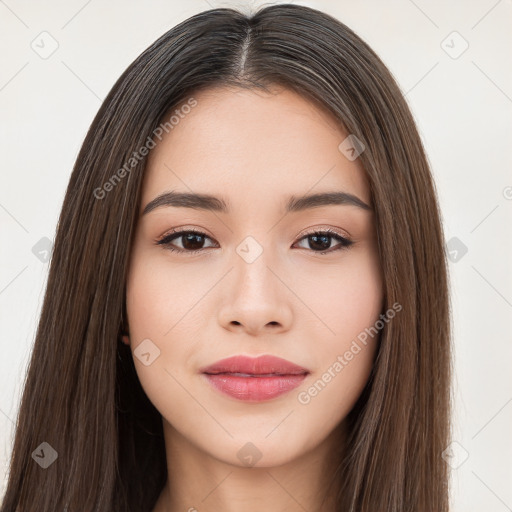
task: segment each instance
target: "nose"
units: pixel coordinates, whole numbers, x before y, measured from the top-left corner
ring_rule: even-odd
[[[255,337],[259,334],[284,332],[290,328],[293,316],[292,306],[293,294],[286,284],[287,280],[284,274],[275,263],[270,267],[264,251],[255,261],[248,263],[237,255],[234,260],[234,267],[227,277],[223,291],[221,305],[218,312],[219,322],[225,329],[235,332],[244,332]]]

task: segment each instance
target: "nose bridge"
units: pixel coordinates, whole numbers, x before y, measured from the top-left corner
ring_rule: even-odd
[[[275,256],[277,252],[275,248],[266,247],[253,236],[247,236],[236,248],[233,257],[233,269],[228,280],[229,284],[220,313],[220,319],[224,326],[242,324],[248,331],[256,332],[267,325],[287,327],[291,319],[291,312],[286,287],[275,274],[279,274],[279,265]],[[269,244],[272,236],[264,238]]]
[[[276,297],[275,282],[276,278],[274,274],[270,269],[277,265],[274,257],[275,249],[269,246],[269,241],[271,237],[267,237],[263,241],[261,235],[258,240],[253,236],[249,235],[243,239],[241,243],[236,247],[234,261],[234,271],[236,282],[237,292],[244,296],[246,295],[251,299],[261,299],[271,303]]]

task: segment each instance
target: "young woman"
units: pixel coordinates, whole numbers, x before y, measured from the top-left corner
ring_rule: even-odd
[[[413,118],[394,79],[375,53],[345,25],[319,10],[284,3],[266,7],[249,17],[230,9],[213,9],[194,16],[167,32],[135,60],[116,83],[92,123],[71,176],[58,225],[44,303],[20,408],[3,512],[105,511],[245,511],[442,512],[448,510],[448,471],[441,454],[449,443],[450,377],[450,326],[447,274],[441,218],[430,170]]]

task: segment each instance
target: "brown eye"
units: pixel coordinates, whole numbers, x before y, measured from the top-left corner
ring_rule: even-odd
[[[206,247],[204,247],[205,239],[211,239],[204,233],[192,230],[184,230],[169,234],[157,242],[157,244],[165,246],[167,250],[182,252],[195,252],[200,251]],[[172,242],[175,240],[180,241],[182,246],[176,247]]]
[[[173,232],[160,239],[156,244],[163,245],[167,250],[193,254],[209,247],[215,247],[215,245],[205,246],[206,240],[212,240],[209,236],[202,232],[193,230],[183,230]],[[315,253],[324,254],[347,248],[355,242],[344,237],[332,230],[324,230],[310,233],[302,237],[299,242],[306,240],[308,247],[301,247],[308,249]],[[331,246],[333,239],[339,243],[333,247]],[[181,246],[176,244],[175,241],[181,242]]]
[[[321,254],[347,248],[354,243],[354,242],[346,238],[331,230],[324,230],[326,231],[321,231],[310,233],[300,239],[300,241],[306,240],[309,247],[313,252],[317,252]],[[339,242],[338,246],[333,249],[331,245],[333,239]]]

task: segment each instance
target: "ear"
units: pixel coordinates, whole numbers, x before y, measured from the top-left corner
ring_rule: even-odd
[[[122,342],[127,345],[129,346],[130,344],[129,336],[127,335],[122,335],[121,338]]]

